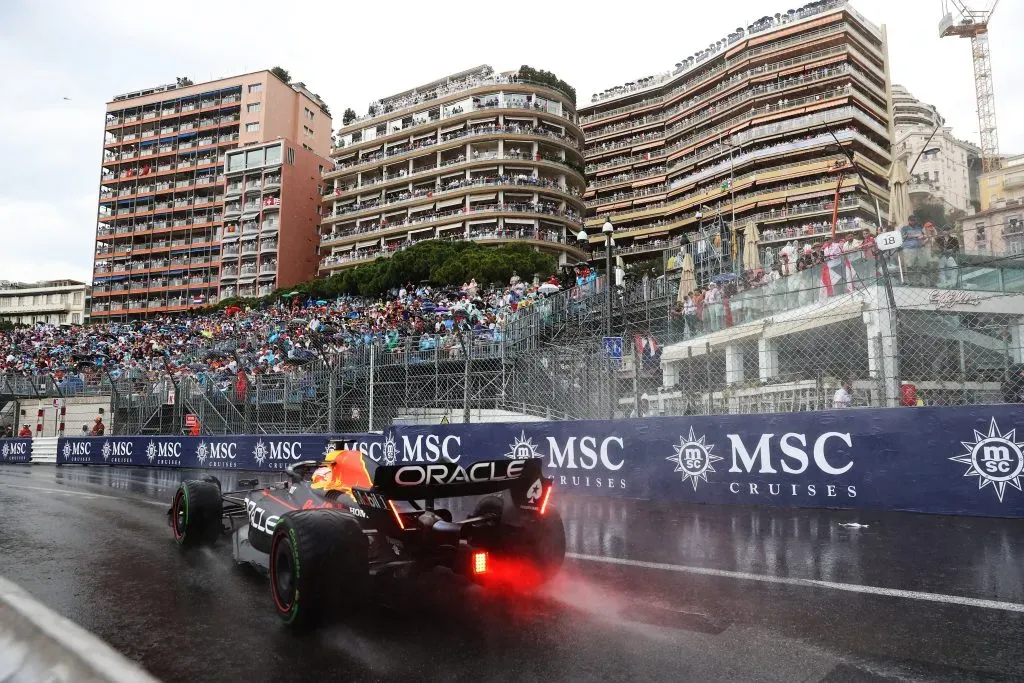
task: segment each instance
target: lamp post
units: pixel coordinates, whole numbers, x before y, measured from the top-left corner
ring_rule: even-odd
[[[615,284],[615,273],[612,267],[612,250],[614,246],[614,240],[612,236],[614,232],[614,226],[607,218],[602,227],[602,233],[605,237],[606,285],[606,305],[605,328],[605,336],[611,336],[612,328],[612,290]],[[581,246],[589,243],[589,237],[585,229],[581,228],[576,237],[577,241]]]

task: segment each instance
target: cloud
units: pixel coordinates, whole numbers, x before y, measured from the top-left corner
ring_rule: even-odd
[[[81,228],[90,218],[94,226],[95,196],[63,202],[45,202],[16,200],[0,197],[0,244],[5,245],[0,262],[0,280],[26,281],[31,282],[48,279],[74,279],[91,283],[93,234]]]

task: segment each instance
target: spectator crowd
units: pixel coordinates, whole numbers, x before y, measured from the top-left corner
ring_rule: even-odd
[[[392,352],[439,350],[458,356],[466,336],[478,343],[502,341],[508,321],[560,287],[557,278],[529,283],[514,274],[507,286],[486,289],[473,280],[455,288],[408,283],[376,301],[345,296],[333,300],[282,298],[275,304],[256,308],[235,306],[181,316],[164,316],[125,322],[106,322],[80,326],[38,324],[33,327],[0,332],[0,375],[31,377],[47,376],[70,394],[105,377],[151,383],[161,376],[192,377],[227,390],[240,388],[260,375],[283,373],[302,374],[305,365],[326,355],[344,356],[363,346],[375,343]]]

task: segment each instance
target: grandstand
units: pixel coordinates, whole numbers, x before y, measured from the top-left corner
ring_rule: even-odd
[[[1024,259],[963,254],[954,270],[934,259],[933,268],[917,274],[892,266],[896,308],[889,305],[874,257],[865,252],[848,254],[848,278],[827,289],[821,279],[826,262],[778,280],[744,284],[727,299],[725,318],[693,328],[678,303],[679,281],[660,278],[630,283],[616,290],[611,311],[607,309],[604,277],[580,279],[580,284],[543,296],[534,285],[518,307],[502,308],[501,290],[488,295],[487,317],[501,322],[488,327],[484,319],[436,335],[386,331],[361,344],[359,339],[338,342],[338,315],[382,315],[392,304],[357,305],[351,301],[250,313],[255,331],[291,340],[276,352],[275,370],[262,372],[268,346],[253,346],[229,326],[219,335],[189,337],[187,351],[174,356],[159,347],[144,372],[88,364],[77,372],[15,372],[9,365],[0,385],[0,420],[10,423],[17,400],[109,396],[111,409],[110,434],[187,434],[196,419],[203,434],[376,431],[397,423],[587,419],[633,416],[819,410],[833,407],[834,394],[844,380],[852,381],[853,406],[905,405],[910,396],[932,406],[1004,401],[1007,374],[1024,361]],[[609,355],[602,340],[608,314],[614,337],[624,338],[621,354]],[[216,312],[197,325],[206,329],[225,325],[226,314]]]

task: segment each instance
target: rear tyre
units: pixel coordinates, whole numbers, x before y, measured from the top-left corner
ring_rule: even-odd
[[[532,563],[539,573],[541,581],[547,581],[560,569],[564,561],[566,547],[565,534],[562,519],[557,509],[549,506],[544,515],[540,516],[526,529],[525,552],[528,560]]]
[[[176,543],[182,547],[209,546],[215,544],[222,531],[222,501],[220,487],[210,481],[186,480],[179,485],[173,500],[171,510],[171,525]]]
[[[300,629],[318,625],[335,613],[341,612],[364,596],[368,581],[368,543],[358,522],[342,511],[329,509],[290,511],[280,518],[274,530],[269,557],[271,590],[278,615],[287,626]]]

